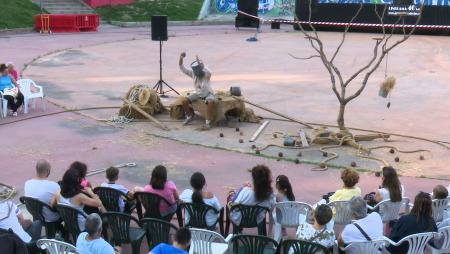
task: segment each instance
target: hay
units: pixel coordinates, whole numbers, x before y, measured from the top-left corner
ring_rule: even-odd
[[[396,78],[392,76],[391,76],[389,77],[388,77],[381,83],[379,92],[379,96],[386,98],[387,96],[395,86],[396,84]]]
[[[134,103],[139,106],[142,110],[151,115],[162,113],[165,109],[161,101],[159,96],[156,91],[149,87],[145,85],[135,85],[130,88],[125,97],[129,101]],[[146,118],[126,104],[124,104],[119,111],[119,116],[124,116],[128,118],[139,119],[144,119]]]
[[[185,113],[183,107],[183,102],[187,100],[186,97],[179,96],[170,106],[170,117],[173,119],[179,120],[180,119],[184,119],[185,117]]]

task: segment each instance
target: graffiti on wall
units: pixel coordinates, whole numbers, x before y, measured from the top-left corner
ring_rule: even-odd
[[[368,4],[392,4],[395,2],[392,0],[318,0],[318,3],[328,3],[349,4],[361,4],[359,3]],[[448,6],[450,6],[450,0],[414,0],[415,5],[419,5],[423,2],[424,5]]]
[[[291,16],[295,4],[294,0],[259,0],[258,13],[267,15],[276,16]],[[214,0],[214,8],[217,13],[224,14],[235,14],[237,11],[237,0]]]

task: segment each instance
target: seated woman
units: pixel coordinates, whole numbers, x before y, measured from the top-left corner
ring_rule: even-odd
[[[271,185],[272,181],[272,175],[270,170],[267,166],[263,165],[258,165],[253,167],[251,172],[252,176],[253,184],[247,183],[240,189],[231,202],[231,206],[238,204],[251,205],[256,205],[266,207],[272,210],[276,202],[275,196]],[[236,224],[240,224],[241,216],[240,212],[234,210],[230,215],[230,219]],[[259,223],[263,221],[265,217],[265,213],[262,213],[257,216],[257,222]]]
[[[213,193],[204,190],[204,186],[206,185],[206,181],[204,175],[199,172],[195,172],[191,177],[190,182],[192,189],[186,189],[181,193],[180,198],[183,202],[189,203],[200,204],[205,204],[213,207],[219,211],[222,207],[218,199],[214,195]],[[219,214],[214,213],[214,211],[209,211],[206,215],[206,221],[208,226],[213,226],[217,219]],[[187,213],[185,216],[185,221],[189,223],[189,216]]]
[[[381,184],[381,188],[377,190],[375,195],[375,199],[376,203],[389,199],[393,202],[400,202],[404,194],[404,189],[399,180],[397,173],[395,169],[391,167],[384,167],[382,170]]]
[[[18,108],[22,105],[24,101],[24,97],[22,93],[20,92],[19,87],[15,79],[10,75],[7,67],[5,64],[1,64],[0,67],[0,92],[4,93],[3,95],[4,99],[6,99],[8,103],[8,107],[12,110],[12,114],[13,116],[17,116],[17,112]],[[11,93],[4,94],[7,90],[11,91]],[[18,90],[14,91],[13,91],[15,87]],[[13,90],[9,90],[9,89],[13,89]]]
[[[175,183],[167,180],[167,171],[165,167],[160,164],[153,169],[150,181],[151,182],[143,187],[135,187],[133,192],[142,191],[153,193],[159,195],[167,200],[170,203],[168,204],[165,202],[161,202],[160,207],[160,212],[163,217],[167,215],[175,213],[177,209],[177,202],[179,201],[179,197]]]
[[[343,188],[338,190],[332,195],[329,198],[329,202],[340,201],[347,201],[351,199],[352,197],[357,196],[361,196],[361,189],[355,185],[359,182],[359,174],[355,170],[349,169],[344,169],[341,173],[341,179],[343,183]]]
[[[414,205],[410,213],[402,216],[394,226],[390,235],[389,234],[389,238],[395,242],[396,242],[407,236],[419,233],[428,232],[437,232],[437,226],[432,216],[432,203],[431,196],[427,193],[421,192],[415,196]],[[408,243],[404,243],[397,247],[391,245],[387,249],[392,253],[400,254],[407,253],[408,247]]]
[[[105,211],[105,210],[100,199],[90,188],[86,188],[82,189],[81,184],[81,179],[77,170],[73,169],[68,169],[64,174],[61,183],[61,190],[54,195],[52,202],[52,207],[54,207],[58,204],[62,204],[71,206],[80,211],[84,213],[84,207],[86,206],[98,208],[101,212]],[[78,219],[78,224],[81,231],[84,231],[85,225],[85,218],[79,214]]]
[[[327,248],[331,248],[334,244],[336,239],[335,234],[333,228],[329,229],[327,228],[327,224],[332,220],[333,214],[332,209],[327,205],[323,204],[318,206],[314,211],[314,224],[309,224],[306,220],[306,215],[303,219],[303,222],[299,226],[296,234],[298,239],[301,240],[317,243]]]

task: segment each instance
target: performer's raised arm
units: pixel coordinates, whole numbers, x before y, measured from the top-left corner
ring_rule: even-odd
[[[183,63],[184,58],[186,57],[186,53],[184,52],[183,51],[180,55],[179,62],[179,67],[181,71],[190,77],[194,76],[193,75],[193,74],[192,70],[185,68],[184,64]]]

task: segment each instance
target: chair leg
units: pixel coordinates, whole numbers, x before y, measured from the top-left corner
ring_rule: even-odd
[[[132,248],[132,254],[140,254],[140,250],[142,239],[143,238],[136,240],[131,242]]]
[[[27,114],[28,113],[29,99],[24,99],[23,106],[23,110],[24,114]]]
[[[46,104],[44,98],[45,97],[41,97],[42,106],[44,110],[45,112],[46,110]]]

